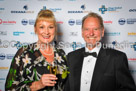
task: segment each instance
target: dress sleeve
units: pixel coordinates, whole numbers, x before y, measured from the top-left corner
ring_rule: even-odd
[[[25,63],[23,62],[25,57],[24,58],[24,54],[25,50],[22,48],[20,49],[19,49],[12,60],[8,75],[7,76],[5,86],[5,91],[10,91],[8,90],[12,91],[10,90],[17,91],[29,91],[30,90],[29,85],[31,85],[32,81],[28,80],[23,77],[24,71],[24,67]]]

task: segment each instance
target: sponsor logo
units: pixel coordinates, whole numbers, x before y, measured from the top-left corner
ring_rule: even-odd
[[[5,58],[5,54],[4,53],[0,53],[0,60],[4,60]]]
[[[0,10],[5,10],[5,8],[0,8]]]
[[[136,50],[136,42],[131,46],[134,50],[135,52]]]
[[[71,32],[70,31],[69,36],[78,36],[78,32]]]
[[[112,24],[114,22],[112,21],[104,21],[104,24]]]
[[[103,5],[99,8],[99,12],[101,12],[101,14],[105,14],[107,12],[111,13],[114,12],[120,12],[118,10],[123,8],[121,7],[105,7],[105,5]]]
[[[80,8],[81,10],[68,11],[68,13],[89,13],[89,11],[85,11],[86,7],[85,5],[81,5]]]
[[[57,12],[63,10],[60,8],[49,8],[49,10],[51,10],[53,12]]]
[[[23,19],[22,22],[23,25],[27,25],[28,24],[28,20],[27,19]]]
[[[126,19],[123,18],[119,19],[118,23],[121,25],[124,25],[125,23],[130,24],[134,24],[136,22],[136,18],[130,18]]]
[[[14,56],[14,54],[7,54],[6,57],[8,59],[12,59]]]
[[[136,58],[128,58],[129,61],[136,61]]]
[[[0,80],[5,80],[5,78],[0,78]]]
[[[71,19],[68,21],[69,25],[73,26],[75,24],[75,20],[73,19]]]
[[[26,32],[21,32],[17,31],[12,33],[14,34],[12,35],[16,36],[20,36],[20,34],[24,34]]]
[[[131,37],[136,37],[136,32],[128,32],[128,36]]]
[[[7,31],[0,31],[0,35],[7,35]]]
[[[4,20],[0,19],[0,24],[7,25],[11,25],[16,24],[16,21],[6,20]]]
[[[17,11],[13,10],[12,9],[11,13],[23,13],[21,14],[28,13],[34,13],[34,11],[28,11],[28,7],[29,6],[25,5],[23,7],[24,10]]]
[[[0,67],[0,70],[6,70],[10,67]]]
[[[25,25],[24,26],[28,24],[30,25],[34,25],[35,24],[35,20],[31,19],[27,20],[29,19],[22,19],[21,23],[23,24],[21,25]]]
[[[63,24],[65,22],[61,21],[57,21],[57,24]]]
[[[136,9],[129,9],[129,12],[136,12]]]
[[[120,36],[120,32],[105,32],[105,34],[103,35],[108,36]]]
[[[61,8],[49,8],[49,10],[51,10],[52,12],[59,13],[57,12],[62,10],[62,8]],[[46,6],[43,6],[43,9],[40,10],[46,10]]]
[[[82,20],[78,19],[74,20],[75,19],[70,19],[68,22],[70,26],[73,26],[74,24],[78,25],[82,25]]]
[[[118,19],[120,20],[118,21],[120,25],[124,25],[126,21],[124,18],[120,18],[122,19]]]

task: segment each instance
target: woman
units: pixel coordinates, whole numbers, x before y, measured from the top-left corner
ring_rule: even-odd
[[[54,41],[56,37],[57,30],[56,29],[56,22],[55,18],[53,14],[50,10],[41,10],[38,14],[35,24],[34,29],[35,29],[35,33],[38,35],[38,39],[37,43],[34,43],[27,46],[23,46],[23,47],[19,49],[12,61],[11,65],[7,78],[5,86],[5,90],[26,91],[34,91],[38,90],[47,91],[63,91],[64,85],[67,75],[68,71],[67,73],[66,59],[64,51],[61,49],[57,49],[55,46]],[[52,65],[57,65],[56,70],[57,68],[57,73],[56,71],[57,77],[55,74],[51,74],[50,71],[50,69]]]

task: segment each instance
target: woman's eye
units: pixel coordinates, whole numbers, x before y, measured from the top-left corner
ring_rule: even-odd
[[[48,28],[50,28],[51,29],[55,27],[52,26]]]
[[[43,26],[39,27],[42,29],[43,29]]]

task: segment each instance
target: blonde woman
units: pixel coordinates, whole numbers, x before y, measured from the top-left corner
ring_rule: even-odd
[[[63,91],[64,85],[67,75],[68,71],[67,73],[66,57],[64,51],[55,47],[56,46],[54,42],[56,38],[57,29],[56,22],[54,15],[51,10],[41,10],[38,14],[38,15],[35,22],[34,28],[36,33],[38,37],[38,41],[35,43],[25,46],[24,46],[18,50],[12,61],[11,66],[8,73],[5,86],[5,90],[24,91],[35,91],[39,90],[46,91]],[[52,65],[57,65],[55,74],[50,73],[50,69]]]

